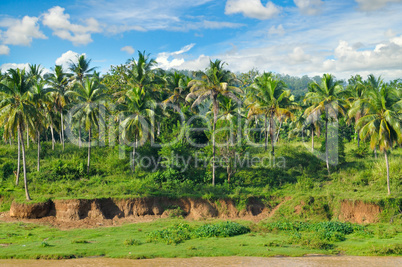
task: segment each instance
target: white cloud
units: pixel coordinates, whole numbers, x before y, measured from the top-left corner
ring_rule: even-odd
[[[10,48],[8,46],[4,45],[0,45],[0,55],[8,55],[10,52]]]
[[[321,12],[321,6],[323,2],[320,0],[294,0],[295,5],[298,7],[303,14],[311,15],[315,15]]]
[[[242,13],[246,17],[255,18],[261,20],[271,19],[280,12],[279,8],[275,4],[270,1],[266,2],[268,3],[264,7],[260,0],[227,0],[225,8],[225,14],[229,15],[230,14]]]
[[[64,71],[68,71],[69,66],[71,63],[72,62],[77,62],[77,57],[81,55],[80,54],[69,50],[61,55],[60,57],[56,59],[55,64],[58,65],[62,65]],[[84,55],[85,57],[85,54],[81,54]]]
[[[282,36],[286,33],[285,32],[284,28],[282,24],[278,25],[277,27],[273,26],[269,29],[268,33],[270,34],[268,35],[278,35]]]
[[[193,43],[182,47],[179,51],[171,52],[163,52],[158,54],[156,60],[158,63],[158,67],[162,68],[163,69],[178,68],[182,66],[185,62],[184,58],[181,55],[187,52],[193,48],[195,44]],[[172,58],[174,59],[169,59]]]
[[[132,46],[125,46],[120,49],[120,50],[127,53],[131,55],[132,54],[136,51],[135,50]]]
[[[15,19],[9,19],[11,18],[3,19],[0,23],[0,27],[5,27],[8,29],[1,33],[1,37],[3,44],[29,46],[34,38],[43,39],[48,38],[39,30],[38,19],[37,17],[24,16],[21,20]]]
[[[305,54],[304,50],[300,47],[296,47],[292,50],[294,51],[290,54],[289,53],[290,63],[295,64],[306,63],[310,62],[312,56]]]
[[[1,73],[2,72],[6,72],[10,69],[12,68],[13,69],[19,68],[20,69],[27,69],[29,68],[29,64],[27,63],[5,63],[0,66]]]
[[[389,3],[402,3],[402,0],[356,0],[362,10],[369,11],[377,10],[384,7],[385,6]]]
[[[98,33],[102,31],[101,27],[97,20],[93,18],[89,18],[84,21],[86,25],[72,24],[70,21],[70,15],[63,13],[65,9],[59,6],[54,7],[49,9],[47,13],[43,14],[43,25],[47,26],[53,30],[53,34],[59,37],[59,38],[71,41],[75,46],[82,45],[86,45],[91,42],[92,42],[91,33]]]

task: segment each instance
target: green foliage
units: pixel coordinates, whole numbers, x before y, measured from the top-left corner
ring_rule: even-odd
[[[151,232],[147,235],[147,242],[163,242],[167,244],[177,244],[185,241],[191,238],[191,230],[189,225],[184,223],[179,223],[167,228],[162,230],[158,230]]]
[[[183,242],[192,238],[198,238],[221,237],[228,237],[245,234],[251,230],[249,228],[235,222],[226,221],[214,224],[206,224],[196,228],[192,228],[187,224],[182,223],[176,224],[172,226],[162,230],[158,230],[151,232],[147,235],[147,242],[162,242],[168,244],[177,244]]]
[[[223,222],[215,224],[206,224],[196,229],[193,234],[196,237],[229,237],[233,236],[240,235],[250,232],[249,228],[235,222],[234,222],[226,221],[228,222]]]

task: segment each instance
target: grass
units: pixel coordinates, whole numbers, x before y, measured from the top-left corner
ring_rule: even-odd
[[[225,222],[217,220],[211,220],[207,222],[191,221],[180,219],[162,219],[149,223],[130,224],[117,227],[90,229],[79,229],[62,231],[54,228],[26,223],[0,223],[0,239],[3,246],[0,251],[0,258],[54,259],[99,256],[115,258],[134,258],[179,257],[242,256],[300,256],[308,254],[321,254],[330,255],[334,254],[357,255],[402,255],[402,230],[400,225],[388,225],[382,224],[365,226],[373,235],[363,235],[359,230],[345,236],[345,241],[331,241],[321,242],[309,236],[310,232],[300,232],[306,237],[296,238],[293,231],[268,229],[265,223],[255,224],[244,221],[239,221],[243,226],[251,228],[251,232],[231,237],[195,237],[178,243],[170,244],[163,242],[151,242],[147,240],[150,233],[164,229],[168,229],[177,224],[186,224],[193,229],[203,227],[207,224],[218,225]],[[392,228],[393,230],[387,235],[379,237],[375,234],[381,228]]]

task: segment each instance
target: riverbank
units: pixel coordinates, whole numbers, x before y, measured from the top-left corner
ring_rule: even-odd
[[[177,218],[175,219],[159,219],[149,222],[125,224],[121,226],[63,230],[48,226],[21,222],[0,222],[0,258],[7,259],[60,259],[90,257],[125,258],[134,259],[234,256],[252,256],[261,257],[284,256],[303,256],[312,254],[329,255],[383,255],[402,255],[402,230],[400,224],[372,224],[364,226],[356,224],[332,222],[310,223],[271,222],[261,221],[257,223],[243,220],[234,220],[237,224],[229,224],[229,229],[219,232],[222,227],[226,227],[222,220],[210,219],[196,221]],[[247,227],[247,231],[238,231],[239,227]]]

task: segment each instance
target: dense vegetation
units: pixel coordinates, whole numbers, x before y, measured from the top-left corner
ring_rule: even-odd
[[[342,196],[341,187],[347,196],[352,189],[360,199],[381,199],[384,195],[386,182],[388,194],[400,199],[401,173],[397,165],[401,158],[402,130],[402,84],[400,80],[386,82],[371,75],[365,80],[358,75],[351,77],[348,82],[337,81],[333,75],[325,74],[321,77],[294,79],[290,77],[255,71],[236,75],[225,68],[225,63],[219,60],[211,61],[205,72],[174,72],[158,69],[155,60],[140,52],[137,59],[131,59],[125,64],[112,67],[107,74],[100,76],[84,56],[78,57],[76,62],[71,62],[68,72],[56,65],[52,73],[43,74],[40,65],[31,65],[28,70],[12,69],[0,75],[0,123],[3,143],[0,154],[1,194],[5,203],[22,195],[20,191],[24,187],[26,200],[30,200],[32,192],[37,199],[52,197],[120,197],[138,195],[198,196],[206,198],[227,197],[242,199],[252,196],[265,197],[303,188],[301,192],[325,189],[329,199]],[[24,179],[24,186],[19,182],[21,169]],[[381,152],[386,162],[376,158]],[[291,83],[294,90],[290,90],[286,82]]]

